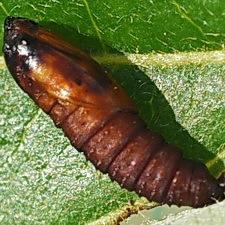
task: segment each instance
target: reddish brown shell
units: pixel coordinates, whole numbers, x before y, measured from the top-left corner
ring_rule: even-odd
[[[81,150],[97,169],[105,173],[109,173],[111,179],[117,181],[121,186],[134,191],[148,199],[162,203],[200,207],[212,203],[216,200],[224,199],[224,187],[220,186],[219,181],[212,177],[205,166],[193,161],[183,159],[180,151],[175,147],[166,143],[161,136],[146,128],[145,124],[138,116],[133,103],[121,87],[111,80],[96,62],[80,50],[63,41],[55,35],[38,26],[35,22],[22,18],[8,17],[5,22],[4,53],[6,63],[11,73],[19,85],[53,120],[57,126],[62,128],[65,134],[76,148]]]

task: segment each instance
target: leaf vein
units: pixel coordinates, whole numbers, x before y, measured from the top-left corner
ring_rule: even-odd
[[[6,15],[7,16],[9,16],[9,13],[4,6],[2,2],[0,2],[0,7],[2,10]]]
[[[172,3],[176,8],[181,17],[185,19],[192,25],[197,29],[198,29],[203,36],[205,36],[205,34],[201,27],[193,21],[193,19],[189,16],[187,14],[186,10],[181,6],[174,0],[172,2]]]
[[[18,146],[12,151],[12,155],[13,155],[20,150],[20,149],[23,145],[26,139],[27,133],[27,132],[31,127],[34,122],[38,119],[42,112],[42,111],[39,107],[38,109],[30,119],[24,126],[22,130],[21,137],[19,141]]]
[[[93,14],[92,14],[88,3],[87,0],[83,0],[83,4],[84,3],[88,14],[92,24],[94,28],[98,38],[101,44],[104,51],[105,51],[105,46],[103,42],[102,43],[102,38],[100,32],[101,31],[97,25],[94,19]]]

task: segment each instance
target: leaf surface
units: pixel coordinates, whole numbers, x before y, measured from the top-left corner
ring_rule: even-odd
[[[88,52],[99,61],[126,90],[136,103],[141,115],[152,129],[162,134],[167,141],[180,147],[186,157],[205,162],[212,173],[217,176],[224,170],[225,154],[225,75],[225,53],[223,49],[224,39],[225,16],[224,11],[225,2],[221,0],[211,1],[152,1],[84,0],[61,1],[57,0],[33,0],[27,1],[17,0],[2,0],[0,4],[0,22],[2,26],[0,33],[0,44],[3,37],[3,21],[7,15],[26,17],[35,20]],[[95,171],[92,165],[86,161],[82,153],[78,153],[69,143],[61,131],[54,126],[52,122],[17,86],[8,72],[0,57],[0,171],[1,175],[0,184],[0,223],[7,224],[84,224],[90,223],[101,224],[103,220],[107,224],[116,223],[123,214],[117,214],[125,207],[132,207],[129,202],[139,199],[136,194],[128,192],[122,189],[115,183],[111,182],[107,176]],[[145,208],[148,204],[144,201],[139,208]],[[199,213],[199,219],[207,216]],[[223,207],[220,203],[214,207]],[[211,213],[206,215],[211,218]]]

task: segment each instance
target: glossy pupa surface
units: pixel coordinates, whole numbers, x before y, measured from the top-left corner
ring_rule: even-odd
[[[67,43],[30,20],[10,17],[5,21],[5,33],[4,54],[7,65],[11,73],[19,85],[53,120],[57,126],[62,128],[65,134],[76,148],[82,151],[95,167],[104,173],[108,173],[112,180],[117,181],[121,186],[134,191],[150,200],[162,203],[199,207],[213,203],[216,199],[220,200],[224,198],[224,188],[220,186],[219,181],[212,176],[204,165],[190,160],[183,159],[179,150],[175,147],[166,143],[161,136],[146,128],[144,121],[139,117],[133,103],[121,87],[109,78],[100,65],[79,49]]]

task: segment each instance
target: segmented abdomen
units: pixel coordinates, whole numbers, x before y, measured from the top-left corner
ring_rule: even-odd
[[[62,127],[66,136],[68,136],[72,144],[83,151],[87,159],[93,163],[95,167],[104,173],[108,173],[111,179],[116,181],[123,187],[129,190],[137,192],[139,195],[144,196],[151,200],[162,203],[181,205],[186,205],[194,207],[200,207],[211,203],[222,196],[223,192],[215,178],[209,174],[207,168],[203,165],[190,160],[183,159],[180,151],[174,146],[167,144],[160,135],[153,132],[145,127],[144,123],[135,112],[123,110],[114,112],[110,114],[101,114],[97,117],[98,112],[94,110],[89,110],[81,106],[66,114],[64,113],[56,115],[56,108],[63,112],[69,112],[71,107],[66,108],[56,102],[49,112],[48,112],[58,126]],[[63,114],[63,120],[60,118]],[[95,121],[91,120],[95,117]]]

